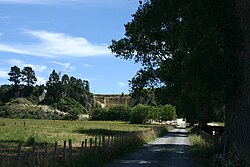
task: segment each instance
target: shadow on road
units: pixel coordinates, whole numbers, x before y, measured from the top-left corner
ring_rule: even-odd
[[[189,146],[187,145],[182,145],[164,144],[166,145],[160,144],[162,145],[150,145],[146,146],[146,148],[130,156],[126,157],[119,161],[119,164],[115,164],[110,166],[121,166],[120,167],[124,166],[139,167],[143,166],[158,167],[169,167],[167,166],[176,167],[196,167],[196,165],[190,160],[189,153]]]
[[[108,167],[146,167],[200,167],[200,166],[191,160],[189,153],[189,143],[185,142],[188,141],[187,136],[187,132],[184,131],[186,130],[177,130],[175,131],[169,132],[167,135],[157,139],[150,144],[146,145],[143,149],[130,155],[124,157],[120,160],[117,161],[113,164]]]

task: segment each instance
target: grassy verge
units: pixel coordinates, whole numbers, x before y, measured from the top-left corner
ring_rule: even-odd
[[[196,161],[204,166],[210,167],[214,166],[213,161],[214,158],[216,154],[220,153],[219,152],[214,146],[214,145],[211,140],[210,137],[206,136],[206,137],[203,136],[198,133],[198,129],[194,128],[188,128],[187,130],[189,134],[189,140],[191,145],[190,150],[193,157]]]
[[[89,152],[86,156],[77,159],[68,164],[68,166],[74,166],[78,167],[82,166],[82,164],[87,167],[96,167],[103,166],[106,164],[110,163],[116,159],[127,154],[143,147],[145,143],[149,141],[166,133],[168,128],[163,126],[159,126],[151,129],[151,130],[135,133],[134,134],[132,138],[133,139],[128,139],[124,142],[118,145],[115,145],[115,147],[110,147],[103,150]]]
[[[195,134],[190,134],[189,136],[189,140],[191,144],[191,150],[190,148],[191,153],[195,160],[197,160],[197,161],[205,166],[209,166],[210,163],[211,165],[211,160],[213,156],[217,153],[213,145],[209,143],[199,135]]]

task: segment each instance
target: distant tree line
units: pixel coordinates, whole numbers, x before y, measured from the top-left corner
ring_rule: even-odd
[[[13,66],[8,74],[9,76],[9,81],[13,83],[10,85],[1,85],[0,90],[0,106],[13,103],[8,103],[18,98],[25,98],[33,104],[45,104],[65,112],[69,113],[68,119],[77,119],[79,114],[83,114],[86,113],[86,109],[94,106],[93,94],[90,93],[90,86],[88,81],[76,78],[72,76],[70,77],[65,73],[61,78],[60,74],[53,70],[49,77],[49,78],[45,85],[34,85],[37,81],[35,73],[32,67],[25,67],[21,70],[18,66]],[[46,94],[44,98],[40,98],[42,94]],[[1,109],[6,109],[6,107],[2,107]],[[25,84],[20,84],[23,82]]]
[[[128,121],[132,124],[138,124],[149,123],[153,121],[157,121],[159,122],[163,121],[172,120],[176,118],[176,111],[175,107],[168,104],[163,106],[152,106],[140,104],[137,105],[133,107],[121,106],[112,106],[108,108],[96,108],[94,109],[90,112],[91,120],[113,121]]]

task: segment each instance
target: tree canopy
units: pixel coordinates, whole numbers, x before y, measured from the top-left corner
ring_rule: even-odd
[[[125,25],[126,32],[125,37],[119,40],[113,40],[110,49],[117,57],[125,59],[133,59],[145,67],[131,80],[132,91],[133,90],[147,86],[158,78],[163,83],[166,88],[175,90],[175,96],[181,96],[183,92],[194,103],[196,108],[200,108],[201,111],[206,110],[211,106],[224,105],[226,98],[230,97],[239,90],[242,77],[242,63],[236,53],[243,48],[242,32],[239,27],[239,22],[236,13],[235,4],[233,0],[226,1],[206,0],[202,1],[198,0],[191,1],[173,0],[148,0],[141,4],[135,14],[132,15],[133,19]]]
[[[23,82],[26,82],[28,87],[32,86],[37,80],[36,75],[35,77],[35,73],[31,67],[24,67],[22,71],[21,72],[22,76],[21,78]]]
[[[20,68],[16,67],[18,66],[13,66],[8,74],[10,77],[8,80],[15,83],[14,84],[16,87],[20,82],[21,73]]]

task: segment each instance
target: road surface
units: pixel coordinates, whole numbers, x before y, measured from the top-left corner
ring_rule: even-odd
[[[108,165],[108,167],[201,167],[192,160],[191,159],[189,153],[189,147],[190,145],[185,128],[180,127],[175,129],[170,132],[165,136],[158,138],[151,142],[143,148],[143,149],[124,157],[119,160],[116,161],[112,164]]]

